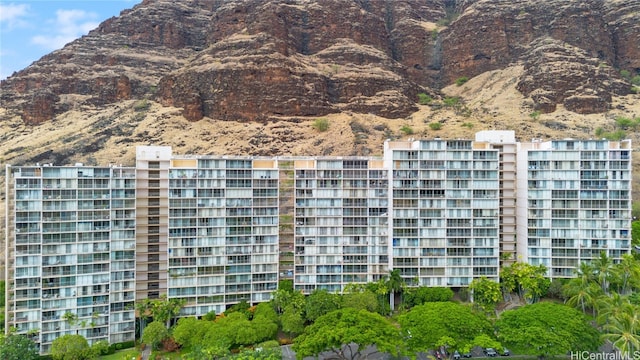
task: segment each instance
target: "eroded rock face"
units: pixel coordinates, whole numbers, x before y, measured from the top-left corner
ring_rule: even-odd
[[[532,42],[532,49],[525,55],[525,74],[520,80],[517,85],[518,90],[526,96],[531,96],[537,109],[546,113],[554,111],[557,104],[562,104],[569,110],[582,114],[603,112],[609,110],[611,102],[611,94],[628,94],[628,87],[615,70],[608,66],[597,58],[589,57],[587,53],[580,49],[559,41],[548,38],[544,38]]]
[[[102,106],[124,100],[150,98],[169,106],[182,107],[184,117],[194,122],[205,117],[229,120],[263,121],[282,116],[319,116],[343,110],[375,114],[391,118],[400,118],[414,112],[417,92],[432,92],[462,76],[470,77],[515,63],[525,63],[526,74],[519,82],[519,89],[533,99],[538,109],[549,113],[559,104],[580,113],[605,111],[610,106],[611,94],[623,94],[630,88],[615,73],[622,69],[640,73],[640,2],[620,0],[462,0],[412,1],[378,0],[147,0],[106,21],[87,35],[48,55],[1,83],[2,106],[19,113],[28,124],[39,124],[66,110],[70,104],[60,104],[61,95],[81,95],[73,98],[85,105]],[[555,45],[549,48],[541,39]]]

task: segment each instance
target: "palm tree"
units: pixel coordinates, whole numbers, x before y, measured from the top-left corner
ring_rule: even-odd
[[[71,327],[75,327],[78,322],[78,316],[75,314],[69,311],[67,311],[62,315],[62,319],[66,321],[69,325]],[[76,335],[78,334],[78,330],[76,327]]]
[[[576,277],[574,278],[579,279],[580,279],[580,282],[584,283],[588,283],[596,280],[595,271],[594,265],[586,262],[581,262],[579,267],[575,270]]]
[[[634,307],[630,312],[626,312],[614,317],[610,318],[608,323],[603,326],[603,333],[602,338],[609,341],[620,351],[624,358],[632,358],[635,351],[640,350],[640,320],[638,312],[640,309]]]
[[[389,272],[389,277],[386,283],[390,296],[390,307],[392,311],[394,310],[395,298],[395,293],[401,293],[404,287],[404,280],[401,276],[399,269],[394,269]]]
[[[564,295],[567,299],[566,304],[573,307],[580,308],[585,314],[587,306],[591,308],[595,317],[596,300],[602,291],[597,284],[590,282],[584,282],[578,278],[574,278],[566,284],[563,290]]]
[[[138,316],[139,322],[139,332],[141,338],[142,333],[146,325],[146,320],[150,319],[151,300],[147,299],[143,299],[140,301],[135,303],[135,309]]]
[[[599,324],[604,324],[608,323],[610,318],[614,318],[626,313],[630,313],[633,309],[633,305],[629,302],[628,297],[614,292],[612,292],[609,296],[605,295],[600,296],[596,301],[596,306],[598,310],[598,315],[597,320]]]
[[[612,259],[608,257],[604,251],[602,251],[598,259],[594,260],[592,263],[594,267],[596,276],[596,280],[601,287],[604,293],[608,294],[609,290],[609,284],[611,277],[613,273],[613,263]]]
[[[620,263],[614,265],[613,272],[615,276],[619,283],[619,290],[621,294],[628,294],[632,287],[633,287],[637,284],[633,284],[634,281],[638,281],[640,278],[640,266],[633,256],[634,255],[628,254],[623,254]]]

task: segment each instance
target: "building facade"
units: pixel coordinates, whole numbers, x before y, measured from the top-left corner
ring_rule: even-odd
[[[103,339],[113,343],[133,340],[135,325],[134,301],[164,297],[186,300],[181,316],[201,316],[210,312],[220,313],[233,304],[243,301],[253,304],[269,300],[280,279],[293,279],[294,287],[307,294],[319,288],[338,293],[349,283],[365,283],[380,280],[395,268],[410,286],[466,287],[474,278],[485,277],[498,281],[500,267],[518,260],[547,266],[549,278],[571,277],[575,267],[604,253],[616,261],[630,251],[631,201],[631,141],[576,140],[518,143],[512,131],[487,131],[478,133],[475,139],[386,141],[383,157],[308,157],[280,158],[174,155],[170,147],[152,146],[137,147],[135,167],[61,166],[46,165],[6,167],[6,326],[31,335],[47,353],[53,340],[63,334],[82,334],[92,343]]]
[[[135,205],[136,199],[135,168],[87,167],[78,164],[72,167],[39,166],[14,168],[7,166],[6,193],[7,197],[6,220],[6,290],[6,328],[15,327],[19,333],[29,333],[41,345],[41,352],[46,353],[55,339],[64,334],[81,334],[91,342],[105,340],[113,343],[134,340],[135,261]]]
[[[603,140],[579,140],[567,139],[557,141],[521,143],[518,150],[518,208],[517,212],[518,226],[518,256],[524,261],[534,264],[544,264],[548,269],[548,276],[552,278],[564,278],[573,276],[573,271],[582,262],[588,262],[604,254],[616,260],[630,251],[631,233],[631,142],[627,140],[618,142]]]

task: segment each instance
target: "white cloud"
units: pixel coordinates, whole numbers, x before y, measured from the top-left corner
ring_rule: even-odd
[[[57,10],[55,20],[52,20],[52,30],[45,35],[36,35],[31,38],[32,43],[51,50],[62,48],[66,44],[74,40],[87,33],[98,26],[99,22],[95,20],[99,17],[96,13],[79,10]]]
[[[24,27],[27,23],[23,18],[29,15],[30,6],[27,4],[12,4],[0,4],[0,27],[9,30],[18,27]]]

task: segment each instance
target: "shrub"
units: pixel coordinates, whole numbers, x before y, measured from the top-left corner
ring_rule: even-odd
[[[411,135],[415,132],[414,131],[411,127],[407,125],[403,125],[400,129],[400,131],[406,135]]]
[[[469,80],[468,77],[464,76],[463,77],[459,77],[459,78],[455,80],[455,84],[458,86],[460,86],[464,84]]]
[[[640,87],[636,86],[632,86],[630,90],[630,92],[636,94],[640,94]]]
[[[442,128],[442,124],[439,122],[431,122],[433,123],[429,123],[429,125],[428,125],[431,130],[440,130]]]
[[[312,125],[312,127],[318,131],[323,132],[327,131],[329,126],[329,123],[327,119],[325,118],[317,118]]]
[[[529,114],[529,118],[530,117],[534,120],[538,120],[541,114],[541,112],[536,110]]]
[[[640,85],[640,75],[637,75],[631,78],[631,83],[634,85]]]
[[[145,99],[143,100],[137,101],[134,105],[134,110],[138,112],[145,111],[149,109],[151,105],[149,101]]]
[[[630,118],[623,117],[619,116],[621,117],[616,117],[615,121],[618,128],[623,129],[627,129],[633,127],[635,122]]]
[[[474,126],[474,124],[470,122],[466,122],[461,125],[463,127],[469,128],[467,129],[472,129]]]
[[[444,101],[443,99],[443,104],[448,107],[455,107],[459,105],[460,101],[461,100],[457,97],[445,97]]]
[[[419,93],[418,96],[418,100],[419,104],[424,105],[430,104],[432,101],[433,100],[432,97],[431,97],[425,93]]]
[[[104,340],[102,340],[97,342],[92,345],[91,346],[95,354],[100,355],[105,355],[109,354],[110,350],[110,347],[108,342]]]
[[[433,28],[431,32],[431,37],[433,41],[437,40],[437,39],[439,32],[437,28]]]
[[[629,80],[631,79],[631,75],[630,71],[623,69],[624,70],[620,70],[620,75],[625,79]]]

